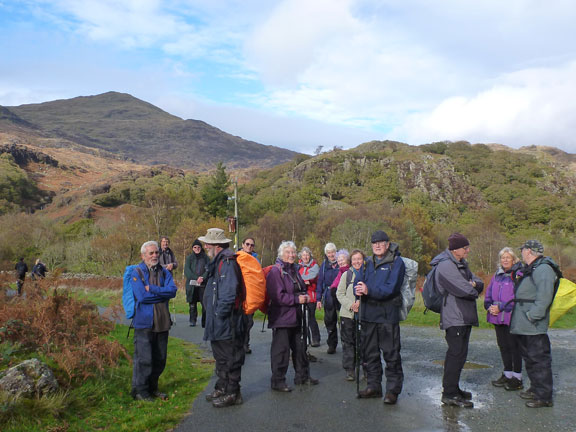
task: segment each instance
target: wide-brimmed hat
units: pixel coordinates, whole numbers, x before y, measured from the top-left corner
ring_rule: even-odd
[[[232,240],[227,238],[222,229],[218,228],[211,228],[207,230],[207,234],[198,238],[201,241],[208,244],[226,244],[232,242]]]

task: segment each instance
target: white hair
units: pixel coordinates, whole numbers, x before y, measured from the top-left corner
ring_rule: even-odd
[[[157,249],[159,250],[159,247],[158,242],[154,241],[148,241],[144,243],[143,243],[141,247],[141,254],[142,254],[146,253],[146,249],[151,246],[153,246]]]
[[[508,254],[512,257],[513,263],[514,264],[518,263],[519,262],[519,258],[511,247],[505,247],[499,252],[498,257],[498,261],[497,265],[500,266],[500,260],[504,254]]]
[[[325,254],[326,254],[331,251],[337,252],[337,248],[335,244],[333,243],[327,243],[325,246],[324,250]]]
[[[313,259],[313,255],[311,249],[307,247],[306,246],[302,248],[298,255],[298,256],[301,260],[303,252],[304,253],[308,253],[310,255],[310,259]]]
[[[294,242],[290,241],[282,241],[278,249],[278,258],[282,258],[282,257],[284,250],[288,248],[293,248],[296,252],[297,248]]]

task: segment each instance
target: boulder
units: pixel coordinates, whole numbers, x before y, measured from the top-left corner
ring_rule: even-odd
[[[19,396],[29,398],[37,396],[38,397],[53,393],[58,390],[59,386],[57,381],[52,371],[46,364],[35,358],[25,361],[7,370],[0,373],[0,390],[15,396]]]

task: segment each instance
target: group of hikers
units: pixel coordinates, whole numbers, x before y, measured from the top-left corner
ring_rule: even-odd
[[[25,262],[23,257],[21,257],[15,266],[17,278],[16,282],[17,286],[17,292],[18,296],[21,296],[23,292],[23,288],[25,281],[26,275],[28,271],[28,267]],[[40,261],[40,258],[36,259],[36,260],[31,272],[31,279],[36,280],[45,278],[47,270],[46,265]]]
[[[327,337],[327,354],[334,354],[341,338],[344,379],[357,382],[357,398],[383,398],[384,404],[395,405],[402,391],[404,379],[401,354],[400,326],[402,302],[401,288],[407,271],[398,244],[391,241],[386,232],[379,230],[371,235],[372,256],[367,256],[362,250],[338,250],[332,242],[325,245],[323,262],[317,263],[308,247],[302,247],[299,253],[293,241],[281,241],[275,264],[266,268],[266,282],[268,325],[272,330],[270,353],[272,391],[289,393],[294,389],[285,381],[291,358],[294,367],[294,385],[316,385],[320,382],[311,376],[309,363],[315,359],[308,351],[308,346],[317,347],[322,343],[314,311],[323,308]],[[504,371],[492,384],[510,391],[518,390],[527,407],[536,408],[553,406],[550,340],[547,336],[550,306],[554,298],[557,266],[550,258],[543,255],[543,246],[538,240],[528,240],[520,248],[521,262],[512,248],[507,247],[500,250],[498,268],[485,291],[484,303],[488,321],[494,325]],[[213,390],[205,398],[218,408],[243,404],[240,384],[245,355],[250,352],[249,335],[254,319],[242,309],[243,279],[231,241],[220,228],[212,228],[194,242],[185,263],[186,297],[190,307],[189,324],[196,327],[198,316],[197,303],[201,303],[204,340],[210,341],[217,379]],[[130,281],[136,302],[133,324],[135,329],[132,395],[135,399],[149,401],[167,396],[158,390],[158,379],[166,364],[168,331],[171,324],[167,301],[176,295],[177,288],[170,273],[178,266],[167,239],[163,237],[160,248],[154,240],[144,243],[141,248],[142,262],[133,270]],[[442,382],[441,403],[451,406],[471,408],[473,395],[460,387],[460,376],[467,358],[471,329],[479,324],[476,301],[484,289],[484,282],[471,272],[467,260],[471,245],[465,235],[454,233],[448,237],[448,247],[432,260],[427,282],[436,286],[441,296],[440,327],[444,331],[447,344]],[[256,258],[253,237],[242,241],[242,250]],[[531,385],[525,390],[522,377],[522,360]],[[366,381],[365,389],[359,390],[360,370]]]

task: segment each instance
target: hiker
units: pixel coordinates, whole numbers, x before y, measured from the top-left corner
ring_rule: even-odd
[[[355,381],[356,341],[356,328],[354,315],[359,312],[359,300],[355,298],[354,287],[359,281],[364,280],[365,268],[365,254],[360,250],[356,249],[351,254],[350,259],[352,267],[348,268],[340,278],[337,290],[337,298],[341,306],[340,313],[342,351],[342,365],[346,373],[346,381]],[[344,268],[341,264],[340,269]]]
[[[202,304],[206,282],[207,272],[206,268],[209,263],[209,259],[204,250],[200,241],[197,239],[193,241],[192,249],[192,253],[186,257],[184,271],[186,279],[186,300],[189,305],[189,324],[192,328],[197,325],[197,318],[198,314],[197,305],[200,301],[202,308],[202,315],[201,320],[202,328],[204,328],[206,318],[204,305]]]
[[[550,341],[547,333],[550,319],[550,307],[554,298],[557,278],[554,268],[559,267],[552,259],[543,255],[544,249],[543,244],[536,240],[528,240],[520,247],[522,259],[525,264],[516,274],[516,289],[514,306],[510,326],[510,331],[518,340],[521,353],[530,382],[529,389],[520,393],[520,397],[527,399],[526,406],[532,408],[553,407],[553,384]]]
[[[481,279],[475,276],[470,270],[466,259],[470,250],[469,241],[465,236],[459,233],[452,233],[448,239],[448,248],[434,258],[430,264],[437,267],[435,274],[435,282],[439,290],[444,296],[441,312],[440,328],[445,331],[445,338],[448,346],[444,363],[442,403],[451,406],[473,408],[472,393],[462,390],[459,386],[460,376],[467,358],[471,327],[479,325],[476,304],[476,300],[483,289],[484,285]]]
[[[355,294],[362,297],[362,330],[361,334],[362,352],[362,357],[367,378],[367,387],[358,393],[358,398],[382,398],[382,371],[381,352],[386,364],[385,372],[386,378],[386,392],[384,398],[384,403],[390,405],[396,404],[398,397],[402,390],[404,377],[400,352],[401,347],[400,338],[399,313],[402,302],[400,291],[404,279],[405,265],[400,256],[398,244],[391,242],[386,232],[379,230],[372,234],[371,239],[373,254],[367,261],[365,279],[358,282],[355,287]]]
[[[155,397],[166,401],[167,395],[158,390],[158,379],[166,367],[168,336],[172,323],[170,317],[168,306],[169,299],[174,298],[177,292],[177,288],[169,271],[165,271],[159,264],[159,252],[158,243],[154,241],[146,241],[141,248],[142,261],[132,272],[130,283],[136,302],[135,312],[133,320],[134,334],[134,351],[133,362],[132,395],[135,400],[142,401],[153,401]]]
[[[245,333],[244,350],[247,355],[252,353],[250,346],[250,332],[254,324],[254,314],[245,314]],[[254,251],[255,245],[255,240],[251,237],[246,237],[242,242],[242,246],[241,250],[251,255],[258,260],[258,254]]]
[[[266,278],[266,288],[270,302],[268,310],[269,314],[269,323],[268,327],[273,329],[272,342],[270,351],[272,376],[271,381],[272,390],[280,392],[291,392],[292,388],[286,384],[286,374],[291,356],[295,373],[294,384],[299,385],[317,385],[319,381],[310,377],[309,362],[306,352],[307,336],[305,307],[309,300],[307,288],[298,271],[296,245],[290,241],[283,241],[278,248],[278,257],[274,266],[272,266]]]
[[[206,323],[204,335],[204,340],[210,340],[215,363],[216,374],[218,378],[213,391],[206,395],[206,400],[211,402],[214,407],[219,408],[242,404],[243,400],[240,389],[241,371],[245,359],[244,344],[244,331],[245,315],[241,304],[243,295],[241,290],[240,269],[235,259],[233,250],[229,247],[232,240],[228,239],[222,229],[216,228],[209,228],[205,236],[199,238],[204,244],[211,262],[209,263],[206,287],[203,302],[206,308]]]
[[[309,301],[306,305],[308,313],[308,335],[311,347],[316,347],[320,346],[320,333],[318,324],[315,317],[316,307],[316,292],[319,270],[319,266],[313,258],[311,250],[307,247],[303,247],[299,254],[299,273],[307,287],[307,292],[309,297]]]
[[[503,387],[509,391],[519,390],[523,388],[522,379],[522,358],[517,338],[510,333],[510,321],[513,308],[514,290],[513,272],[519,267],[519,260],[512,248],[506,247],[499,252],[499,265],[486,290],[484,302],[484,306],[487,311],[487,322],[494,325],[497,341],[504,367],[502,374],[499,378],[490,382],[496,387]]]
[[[27,265],[24,261],[24,257],[21,257],[17,263],[16,262],[15,268],[17,275],[17,289],[18,297],[22,295],[23,286],[28,269]]]
[[[32,280],[40,279],[44,279],[46,274],[47,269],[45,265],[40,261],[39,257],[37,260],[36,258],[35,264],[32,269],[31,276]]]
[[[338,334],[337,330],[338,310],[340,306],[336,297],[336,289],[329,288],[339,272],[336,257],[337,248],[334,243],[327,243],[324,248],[325,258],[320,268],[317,285],[317,308],[321,310],[324,306],[324,322],[328,334],[327,343],[328,347],[327,354],[335,354],[338,343]]]
[[[175,255],[169,246],[170,244],[170,239],[165,236],[161,236],[160,247],[161,247],[160,252],[159,263],[165,268],[172,273],[178,266],[178,264]]]

